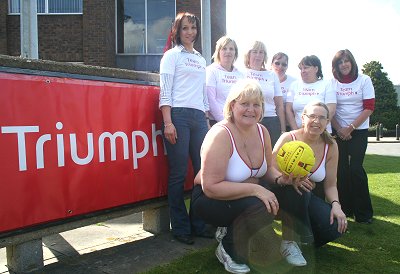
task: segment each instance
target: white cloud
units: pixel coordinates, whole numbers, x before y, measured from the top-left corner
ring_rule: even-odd
[[[297,65],[304,55],[316,54],[321,60],[325,78],[331,78],[331,61],[334,55],[338,50],[346,48],[352,51],[360,68],[367,62],[374,60],[381,62],[390,79],[396,84],[400,84],[400,43],[398,39],[398,31],[400,27],[400,5],[398,1],[392,0],[333,0],[329,1],[311,0],[286,0],[276,1],[254,0],[241,1],[235,0],[227,0],[227,33],[238,42],[240,56],[244,55],[240,47],[247,42],[255,39],[264,41],[267,45],[268,55],[272,56],[275,52],[282,51],[288,53],[290,60],[288,72],[294,76],[299,76]],[[242,65],[242,58],[239,58],[237,65]]]

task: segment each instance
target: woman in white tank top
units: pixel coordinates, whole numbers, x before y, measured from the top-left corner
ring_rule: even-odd
[[[294,221],[289,222],[286,218],[290,218],[290,214],[283,214],[282,222],[283,228],[283,240],[281,246],[281,253],[290,264],[301,266],[306,264],[294,236],[286,232],[292,230],[301,235],[297,235],[302,242],[313,242],[315,246],[321,246],[337,238],[347,230],[347,223],[346,216],[342,210],[340,205],[336,183],[336,176],[338,157],[338,148],[335,141],[326,129],[330,117],[328,107],[323,103],[315,101],[306,105],[303,111],[302,118],[302,127],[282,135],[276,144],[273,151],[274,163],[276,167],[276,155],[278,151],[284,144],[293,140],[297,140],[305,142],[313,149],[316,160],[315,164],[308,176],[292,187],[284,187],[274,192],[280,201],[289,195],[293,200],[300,199],[304,201],[302,210],[304,213],[299,226],[292,227],[288,225]],[[315,190],[321,188],[323,193],[321,198],[314,194]],[[307,231],[310,235],[304,235]]]
[[[214,125],[207,134],[202,145],[201,154],[202,161],[200,171],[195,180],[195,186],[192,193],[192,204],[194,213],[203,219],[209,224],[220,227],[226,227],[226,233],[217,248],[216,255],[227,271],[233,273],[246,273],[250,271],[249,265],[251,261],[249,248],[252,239],[259,233],[267,231],[274,233],[272,223],[279,208],[279,203],[273,192],[261,184],[262,179],[272,184],[279,179],[279,184],[291,184],[292,180],[287,176],[283,176],[272,164],[272,157],[271,138],[266,128],[258,123],[263,117],[264,109],[263,94],[257,80],[245,79],[237,82],[233,87],[227,98],[224,109],[224,120]],[[274,244],[266,242],[266,245],[256,245],[261,249],[268,248]],[[252,251],[258,247],[252,246]]]

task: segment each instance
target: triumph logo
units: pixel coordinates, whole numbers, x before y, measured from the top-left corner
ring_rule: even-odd
[[[152,146],[152,156],[158,156],[157,140],[157,136],[161,136],[161,130],[156,130],[156,126],[153,122],[151,125],[151,134],[150,138],[142,131],[132,131],[129,136],[124,132],[118,131],[113,133],[109,132],[104,132],[100,134],[96,140],[98,145],[98,156],[99,162],[106,162],[105,147],[105,143],[110,143],[110,160],[115,161],[117,157],[117,147],[116,142],[118,138],[122,140],[123,156],[123,160],[128,160],[132,155],[133,169],[138,169],[139,165],[138,160],[144,157],[149,153],[150,147],[150,141]],[[45,168],[45,143],[55,138],[56,142],[57,160],[58,167],[65,167],[65,159],[67,151],[65,149],[64,142],[65,134],[55,134],[56,136],[49,134],[42,134],[36,141],[35,148],[36,164],[36,169],[41,169]],[[34,126],[1,126],[1,134],[15,134],[17,141],[17,148],[19,167],[19,171],[24,171],[28,170],[27,159],[26,138],[29,133],[40,133],[40,127],[36,125]],[[82,158],[78,156],[78,147],[77,143],[85,143],[77,141],[76,133],[69,133],[70,151],[71,160],[78,165],[87,165],[93,161],[95,153],[94,146],[95,142],[93,133],[86,133],[87,145],[87,155]],[[57,121],[56,126],[57,131],[63,129],[63,124]],[[144,143],[143,148],[139,152],[137,144],[140,140]],[[130,136],[131,140],[131,146],[129,149],[129,138]],[[166,150],[164,144],[164,153],[166,156]]]

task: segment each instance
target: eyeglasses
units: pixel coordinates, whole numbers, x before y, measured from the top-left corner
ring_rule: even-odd
[[[314,121],[319,120],[320,122],[324,122],[328,120],[328,118],[324,116],[321,116],[313,114],[307,115],[309,114],[304,114],[305,116]]]
[[[286,63],[282,63],[278,61],[276,61],[275,60],[274,65],[278,66],[282,65],[282,67],[286,67],[289,65]]]

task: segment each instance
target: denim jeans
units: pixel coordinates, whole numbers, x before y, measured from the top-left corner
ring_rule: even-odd
[[[184,185],[188,170],[189,156],[193,166],[194,174],[197,174],[200,169],[201,162],[200,155],[200,149],[204,138],[208,130],[205,113],[197,109],[185,108],[171,108],[171,114],[172,122],[176,129],[178,138],[176,144],[172,145],[164,138],[169,166],[168,189],[168,199],[172,232],[175,235],[183,235],[198,234],[203,232],[205,228],[204,222],[192,214],[191,208],[188,215],[184,200]]]
[[[332,241],[341,236],[337,229],[338,229],[338,224],[336,218],[331,226],[330,219],[331,205],[326,202],[312,192],[302,192],[302,196],[295,192],[292,186],[288,186],[281,188],[273,188],[271,189],[277,197],[280,205],[280,210],[283,214],[282,219],[282,226],[287,226],[286,231],[291,231],[301,239],[294,239],[292,235],[285,235],[285,228],[283,232],[283,239],[288,240],[297,240],[309,244],[313,242],[316,247],[318,247]]]

